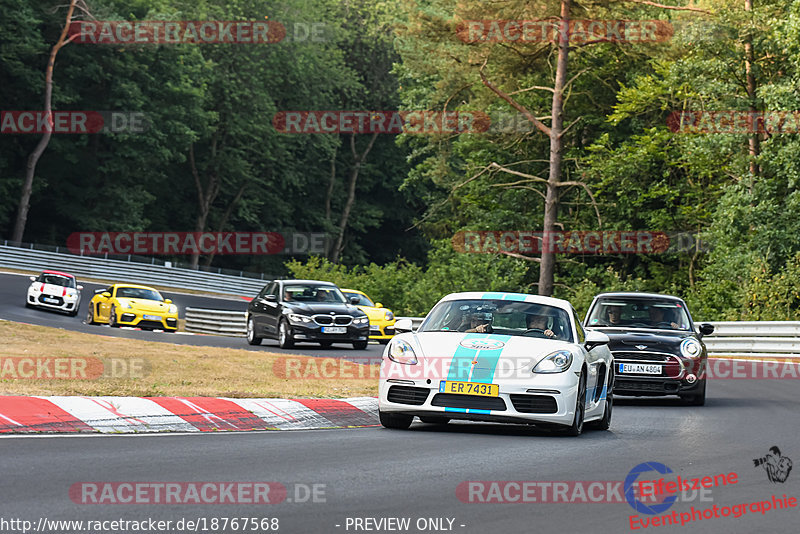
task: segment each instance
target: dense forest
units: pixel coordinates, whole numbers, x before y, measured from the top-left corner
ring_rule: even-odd
[[[800,318],[800,120],[800,1],[790,0],[502,0],[276,0],[0,0],[0,109],[5,113],[0,144],[0,239],[63,246],[74,232],[324,232],[329,238],[324,256],[206,255],[162,259],[286,276],[321,278],[362,289],[401,314],[422,314],[446,292],[463,290],[509,290],[548,294],[569,299],[583,312],[594,294],[609,290],[644,290],[677,294],[690,302],[697,320],[787,320]],[[98,43],[70,38],[64,27],[71,12],[71,21],[268,21],[283,29],[278,41],[266,43]],[[683,245],[649,254],[500,250],[466,253],[456,237],[467,232],[646,232],[683,238]],[[52,110],[122,111],[146,116],[145,131],[52,134],[35,166],[27,214],[20,228],[20,210],[27,170],[43,134],[10,132],[6,119],[15,111],[44,110],[48,60],[58,47],[52,71]],[[494,121],[491,127],[436,129],[433,118],[422,131],[348,131],[292,133],[275,119],[289,111],[331,111],[457,113]]]

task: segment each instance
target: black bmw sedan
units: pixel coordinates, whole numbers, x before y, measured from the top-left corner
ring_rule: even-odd
[[[369,320],[367,315],[347,300],[338,287],[330,282],[307,280],[277,280],[270,283],[249,303],[247,311],[247,342],[252,345],[259,345],[264,337],[277,339],[281,348],[290,348],[297,342],[316,342],[325,348],[334,343],[351,343],[355,349],[365,349],[368,343],[369,329]]]
[[[677,395],[692,405],[699,406],[705,404],[707,352],[701,337],[711,334],[715,328],[710,324],[695,325],[683,299],[667,295],[629,292],[625,293],[605,293],[595,296],[584,323],[587,329],[596,329],[608,335],[610,342],[608,346],[614,358],[614,368],[616,375],[613,392],[618,395],[639,396],[654,396]]]

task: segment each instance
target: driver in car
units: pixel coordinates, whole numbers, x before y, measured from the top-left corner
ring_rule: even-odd
[[[555,334],[552,330],[547,327],[548,317],[544,315],[533,314],[529,314],[526,316],[527,328],[529,330],[538,330],[542,331],[545,336],[549,338],[554,338]]]
[[[661,307],[651,306],[649,309],[650,318],[652,326],[659,326],[660,323],[664,325],[669,324],[670,328],[677,329],[681,327],[678,324],[665,317],[665,310]]]
[[[459,331],[470,333],[492,333],[492,328],[491,324],[492,320],[492,313],[473,312],[470,317],[470,322],[467,324],[463,324]],[[468,326],[470,327],[466,329],[461,329]]]

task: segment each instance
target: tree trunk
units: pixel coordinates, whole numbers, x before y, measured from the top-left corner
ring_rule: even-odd
[[[189,148],[189,161],[197,192],[198,212],[194,232],[204,232],[211,207],[219,192],[220,186],[220,179],[214,171],[208,173],[208,181],[204,188],[196,163],[194,152],[194,146],[192,143]],[[190,269],[197,269],[199,264],[199,252],[191,254]],[[216,155],[216,134],[212,140],[211,148],[212,149],[212,161]]]
[[[756,107],[756,83],[755,76],[753,72],[754,54],[751,35],[749,33],[744,40],[745,54],[746,86],[751,116],[758,111]],[[756,157],[760,154],[760,144],[759,135],[756,130],[749,135],[748,144],[748,151],[750,158],[750,191],[752,195],[752,184],[753,178],[757,177],[760,173],[759,167],[756,161]],[[745,11],[750,12],[753,10],[753,5],[752,0],[745,0]]]
[[[337,264],[343,248],[344,234],[348,223],[350,214],[355,201],[355,197],[356,185],[360,169],[376,140],[378,134],[376,131],[372,136],[364,152],[360,154],[357,153],[355,145],[355,134],[351,134],[350,141],[353,158],[354,162],[351,170],[347,200],[342,213],[339,226],[337,238],[332,251],[331,261]]]
[[[217,232],[223,232],[229,218],[234,208],[238,204],[246,189],[248,184],[243,183],[234,198],[227,206],[219,222]],[[207,257],[204,263],[205,267],[210,267],[215,257],[215,253],[211,252]]]
[[[545,209],[543,225],[543,242],[539,278],[538,291],[539,295],[551,296],[553,292],[555,267],[556,258],[550,240],[557,221],[559,197],[558,188],[561,173],[563,150],[562,134],[563,130],[563,94],[566,82],[568,62],[569,38],[569,20],[571,4],[571,0],[561,0],[561,26],[559,31],[557,64],[551,112],[550,143],[549,174],[546,186]]]
[[[330,173],[330,177],[325,200],[325,218],[328,228],[332,228],[333,224],[331,220],[331,206],[333,193],[335,188],[336,178],[336,165],[337,147],[334,147],[334,151],[331,157]],[[333,247],[332,249],[330,240],[326,238],[326,257],[333,262]]]
[[[18,245],[22,242],[28,215],[36,166],[41,156],[49,144],[52,133],[48,128],[27,160],[25,181],[24,181],[19,202],[12,238],[13,244]],[[46,70],[44,111],[52,128],[52,94],[54,63],[59,49],[74,38],[67,39],[67,35],[74,11],[78,0],[71,0],[68,9],[65,24],[58,40],[51,50]]]

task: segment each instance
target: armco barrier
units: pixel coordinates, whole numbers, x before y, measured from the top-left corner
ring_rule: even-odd
[[[242,337],[246,332],[246,316],[245,312],[206,309],[187,307],[185,310],[185,321],[184,330],[191,332]]]
[[[0,245],[0,267],[34,271],[53,269],[69,272],[79,278],[92,278],[117,282],[132,282],[184,289],[206,291],[232,295],[249,296],[257,294],[271,279],[241,277],[182,268],[109,259],[91,256],[79,256],[72,254]]]
[[[714,334],[702,338],[710,356],[769,357],[779,356],[800,357],[800,322],[784,321],[728,321],[726,322],[712,322],[715,328]]]

